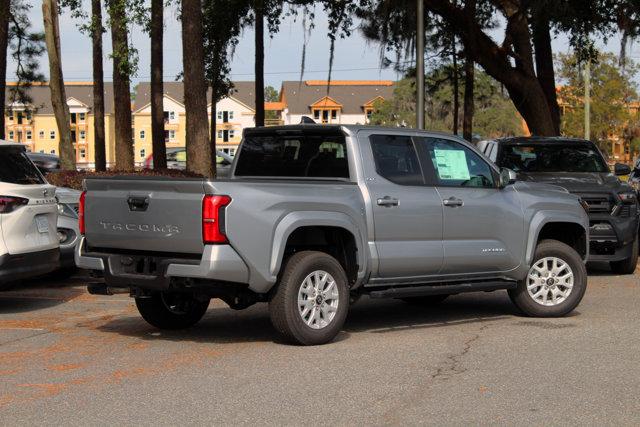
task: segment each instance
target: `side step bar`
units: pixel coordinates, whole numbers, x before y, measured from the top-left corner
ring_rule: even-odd
[[[407,287],[395,287],[378,290],[373,290],[369,292],[370,298],[397,298],[414,297],[447,294],[454,294],[470,292],[487,292],[496,290],[513,289],[517,287],[517,282],[513,281],[488,281],[486,282],[478,282],[451,284],[409,286]]]

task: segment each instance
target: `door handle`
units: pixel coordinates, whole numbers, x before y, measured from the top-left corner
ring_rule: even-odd
[[[380,206],[388,207],[397,206],[399,205],[399,200],[394,198],[392,198],[389,196],[385,196],[382,198],[378,198],[376,203]]]
[[[443,202],[444,206],[451,207],[460,207],[464,205],[464,204],[463,200],[457,198],[452,196],[452,197],[443,200]]]

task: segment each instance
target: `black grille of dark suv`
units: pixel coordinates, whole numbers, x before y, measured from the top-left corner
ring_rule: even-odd
[[[588,204],[590,213],[611,213],[613,208],[613,204],[609,196],[604,194],[600,195],[579,195],[583,200]]]

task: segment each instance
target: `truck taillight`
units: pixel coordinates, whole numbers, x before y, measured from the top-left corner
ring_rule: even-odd
[[[202,215],[202,226],[203,244],[229,243],[224,232],[224,207],[230,204],[232,199],[228,196],[220,195],[205,195],[203,200]]]
[[[24,198],[11,196],[0,196],[0,213],[8,213],[12,212],[21,207],[28,204],[29,200]]]
[[[83,191],[80,196],[79,203],[78,216],[79,226],[79,230],[80,234],[84,235],[85,233],[85,203],[86,191]]]

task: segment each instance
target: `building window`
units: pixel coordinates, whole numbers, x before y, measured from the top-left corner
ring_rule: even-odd
[[[86,150],[83,148],[82,147],[79,151],[80,155],[80,159],[84,160],[85,158],[86,160]]]
[[[176,120],[175,119],[175,111],[170,111],[169,114],[169,119],[172,121]]]
[[[176,138],[176,131],[174,130],[170,130],[169,133],[169,141],[174,142]]]
[[[27,141],[31,141],[32,139],[32,132],[31,130],[27,130],[26,133],[26,139]]]
[[[337,110],[333,109],[335,110],[331,110],[331,116],[332,120],[335,120],[337,117]]]
[[[8,114],[8,119],[9,121],[13,121],[14,119],[14,115],[13,111],[9,111]]]
[[[234,113],[233,111],[229,111],[228,113],[229,115],[229,119],[232,120],[234,119]]]
[[[39,139],[44,139],[45,137],[45,132],[41,130],[40,132],[39,130]]]
[[[235,132],[234,130],[229,130],[229,138],[232,139],[234,138]]]
[[[79,120],[80,122],[84,122],[86,117],[85,113],[79,113]]]
[[[55,140],[56,138],[56,132],[55,130],[51,130],[50,133],[50,138],[51,140]]]
[[[50,152],[50,154],[56,155],[54,154],[56,154],[56,150],[54,149],[53,148]]]
[[[81,130],[80,133],[80,139],[81,141],[85,141],[86,139],[86,132],[85,130]]]
[[[315,110],[313,111],[314,117],[314,119],[319,120],[320,118],[320,110]]]
[[[220,140],[223,136],[223,132],[222,130],[218,130],[217,133],[217,138],[220,138]]]
[[[11,141],[15,140],[14,139],[14,131],[9,131],[8,138]]]
[[[29,121],[33,120],[32,119],[32,113],[29,111],[27,111],[25,112],[26,118]]]
[[[218,111],[217,114],[217,118],[218,120],[222,120],[223,115],[222,111]]]
[[[142,129],[139,133],[140,140],[141,139],[145,139],[145,131],[143,130]]]
[[[146,151],[145,149],[141,149],[139,153],[141,158],[144,159],[146,158]]]

